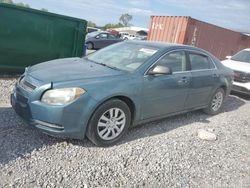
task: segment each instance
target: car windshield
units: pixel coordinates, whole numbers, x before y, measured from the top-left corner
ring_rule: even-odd
[[[87,56],[86,59],[87,59],[93,62],[107,66],[113,68],[125,71],[133,72],[148,59],[160,49],[157,49],[157,48],[141,44],[122,42],[119,43],[114,45],[112,45],[97,51]]]
[[[245,62],[250,63],[250,51],[244,50],[242,51],[241,51],[232,57],[231,59],[237,61]]]

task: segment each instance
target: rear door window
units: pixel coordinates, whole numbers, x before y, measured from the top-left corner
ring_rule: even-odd
[[[110,34],[108,36],[109,39],[116,39],[116,37],[114,35]]]
[[[189,53],[190,64],[191,66],[191,70],[202,70],[211,69],[215,68],[209,57],[202,54],[193,53]]]

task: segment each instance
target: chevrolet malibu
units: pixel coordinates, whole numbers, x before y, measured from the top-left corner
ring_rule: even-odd
[[[11,103],[16,112],[31,126],[35,127],[44,132],[51,135],[70,138],[83,139],[87,136],[93,143],[99,146],[107,146],[116,143],[125,134],[129,127],[173,115],[199,109],[203,109],[206,113],[214,115],[220,112],[224,100],[231,90],[233,75],[232,71],[221,64],[219,60],[209,53],[203,50],[189,46],[138,41],[121,42],[102,49],[83,58],[71,58],[55,60],[28,67],[18,81],[11,95]]]

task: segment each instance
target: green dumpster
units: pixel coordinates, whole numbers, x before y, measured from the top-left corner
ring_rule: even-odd
[[[53,59],[71,57],[80,57],[82,54],[85,41],[87,22],[84,20],[37,10],[33,9],[0,3],[0,73],[15,73],[24,71],[24,67]]]

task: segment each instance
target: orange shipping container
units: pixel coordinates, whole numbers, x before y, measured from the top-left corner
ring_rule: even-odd
[[[245,35],[240,33],[214,25],[194,19],[190,17],[178,16],[151,16],[151,20],[150,25],[148,36],[148,40],[153,41],[157,41],[175,43],[191,45],[204,49],[210,52],[218,58],[223,59],[228,55],[232,55],[244,48],[250,48],[250,36]]]

